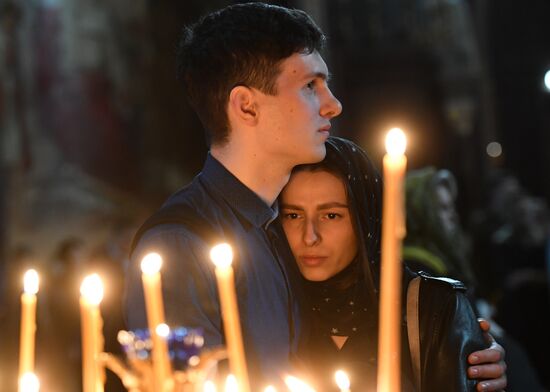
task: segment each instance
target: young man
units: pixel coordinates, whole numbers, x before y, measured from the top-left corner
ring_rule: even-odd
[[[207,347],[225,343],[213,267],[208,255],[213,238],[224,238],[233,245],[237,294],[247,362],[254,390],[292,370],[291,362],[304,334],[299,308],[298,273],[283,232],[278,224],[276,198],[288,180],[292,168],[298,164],[318,162],[323,159],[331,120],[341,112],[341,105],[328,88],[329,73],[320,53],[326,38],[305,12],[259,3],[232,5],[206,16],[185,31],[179,51],[179,69],[188,98],[204,125],[211,147],[202,172],[186,187],[171,197],[165,204],[139,231],[128,277],[128,321],[131,328],[146,327],[139,267],[140,260],[148,252],[155,251],[163,256],[163,284],[167,324],[203,328]],[[485,350],[480,354],[484,360],[488,354]]]

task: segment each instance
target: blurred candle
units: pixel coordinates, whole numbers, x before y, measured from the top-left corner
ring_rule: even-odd
[[[210,380],[205,381],[203,391],[204,392],[216,392],[217,390],[216,386],[214,382]]]
[[[220,244],[213,247],[211,250],[210,256],[216,267],[215,270],[221,306],[221,310],[223,321],[230,368],[237,380],[240,392],[249,392],[249,384],[244,352],[241,328],[235,290],[233,269],[231,265],[233,256],[231,247],[227,244]]]
[[[235,376],[231,374],[227,376],[225,386],[224,392],[239,392],[239,389],[237,380]]]
[[[19,380],[19,392],[39,392],[40,388],[40,384],[38,379],[36,375],[35,374],[31,372],[27,372],[27,373],[22,374]]]
[[[401,243],[405,234],[404,179],[406,167],[406,158],[404,154],[406,147],[406,138],[402,130],[395,128],[388,132],[386,139],[387,154],[383,158],[384,180],[382,227],[381,273],[379,316],[379,337],[377,387],[377,392],[400,392],[400,358],[401,294],[401,278],[402,274],[401,257]]]
[[[305,382],[293,376],[285,376],[284,381],[290,392],[314,392],[316,391]]]
[[[103,323],[100,312],[99,306],[103,298],[104,290],[102,282],[100,278],[97,274],[91,274],[84,279],[80,287],[81,330],[82,350],[83,388],[83,392],[101,392],[104,388],[104,370],[98,360],[99,355],[103,350],[103,338],[102,333]]]
[[[264,392],[276,392],[276,391],[275,387],[274,387],[270,385],[268,386],[264,389]]]
[[[162,336],[166,329],[163,301],[162,292],[160,269],[162,265],[162,257],[156,253],[148,253],[141,261],[142,278],[149,330],[153,343],[152,354],[155,391],[163,392],[168,386],[168,381],[171,374],[171,367],[166,338],[168,335]]]
[[[20,338],[19,374],[20,377],[27,373],[32,373],[34,370],[35,348],[36,318],[36,305],[37,299],[36,295],[39,287],[39,276],[35,269],[29,269],[24,275],[23,281],[24,291],[21,297],[21,315]]]
[[[335,381],[340,391],[341,392],[350,392],[350,381],[348,376],[344,371],[340,370],[339,370],[335,372]]]

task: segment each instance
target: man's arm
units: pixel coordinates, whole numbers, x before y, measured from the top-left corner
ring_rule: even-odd
[[[130,329],[146,328],[147,324],[140,265],[143,256],[150,252],[155,252],[161,255],[164,261],[161,269],[163,298],[167,325],[171,327],[183,326],[188,327],[200,327],[204,330],[205,346],[210,347],[220,345],[223,341],[216,284],[213,266],[208,257],[208,246],[196,236],[188,232],[183,226],[173,224],[158,226],[147,232],[141,239],[132,255],[131,262],[126,275],[126,312],[127,324]]]
[[[507,385],[505,355],[505,351],[503,347],[495,341],[493,337],[488,332],[490,329],[490,323],[483,319],[478,319],[481,328],[484,332],[486,339],[490,343],[490,347],[484,350],[473,352],[468,357],[468,362],[470,365],[468,369],[468,376],[472,379],[483,380],[478,383],[476,387],[478,391],[502,391]]]

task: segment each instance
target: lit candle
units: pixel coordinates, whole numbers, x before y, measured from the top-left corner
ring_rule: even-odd
[[[268,386],[264,389],[264,392],[277,392],[275,388],[276,387],[274,387],[270,385]]]
[[[405,233],[404,200],[404,178],[406,166],[406,158],[404,154],[406,146],[406,137],[400,129],[394,128],[387,133],[386,144],[387,153],[383,158],[384,178],[383,209],[382,222],[381,277],[380,285],[378,367],[377,382],[377,392],[400,392],[400,369],[401,283],[402,270],[401,261],[401,242]]]
[[[291,392],[315,392],[315,390],[305,382],[293,376],[287,376],[283,379],[286,385]]]
[[[171,371],[171,367],[166,338],[168,334],[165,319],[162,292],[160,269],[162,265],[162,260],[161,256],[155,253],[149,253],[141,261],[142,277],[149,330],[153,343],[152,356],[155,391],[164,391],[169,385]]]
[[[97,274],[91,274],[84,279],[80,287],[81,332],[82,348],[83,392],[99,392],[103,391],[105,378],[103,367],[98,360],[99,355],[103,350],[104,343],[102,333],[103,321],[101,317],[99,306],[103,298],[104,290],[102,282],[100,278]]]
[[[39,380],[35,374],[31,372],[23,373],[19,380],[19,391],[22,392],[39,392],[40,388],[40,384]]]
[[[231,247],[227,244],[220,244],[213,247],[211,250],[210,256],[216,267],[215,269],[221,306],[221,310],[223,321],[230,368],[232,372],[235,376],[241,392],[249,392],[249,384],[244,352],[242,336],[235,290],[233,269],[231,265],[233,256]]]
[[[210,380],[205,381],[203,391],[204,392],[216,392],[217,390],[216,386],[214,382]]]
[[[35,269],[30,269],[25,273],[23,281],[24,285],[24,291],[21,297],[21,307],[20,346],[19,369],[19,378],[24,374],[34,372],[35,341],[36,323],[36,303],[37,299],[36,295],[39,287],[39,279],[38,274]]]
[[[239,392],[238,384],[237,380],[235,376],[231,374],[229,374],[226,379],[225,387],[224,392]]]
[[[350,382],[349,378],[345,372],[341,370],[339,370],[335,372],[335,381],[340,391],[341,392],[350,392]]]

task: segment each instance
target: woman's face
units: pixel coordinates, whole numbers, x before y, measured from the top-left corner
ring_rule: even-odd
[[[345,188],[341,179],[332,174],[325,171],[310,172],[302,171],[292,175],[289,182],[281,193],[281,208],[283,227],[287,238],[302,275],[310,281],[323,281],[335,275],[351,263],[357,252],[357,242],[350,214]]]

